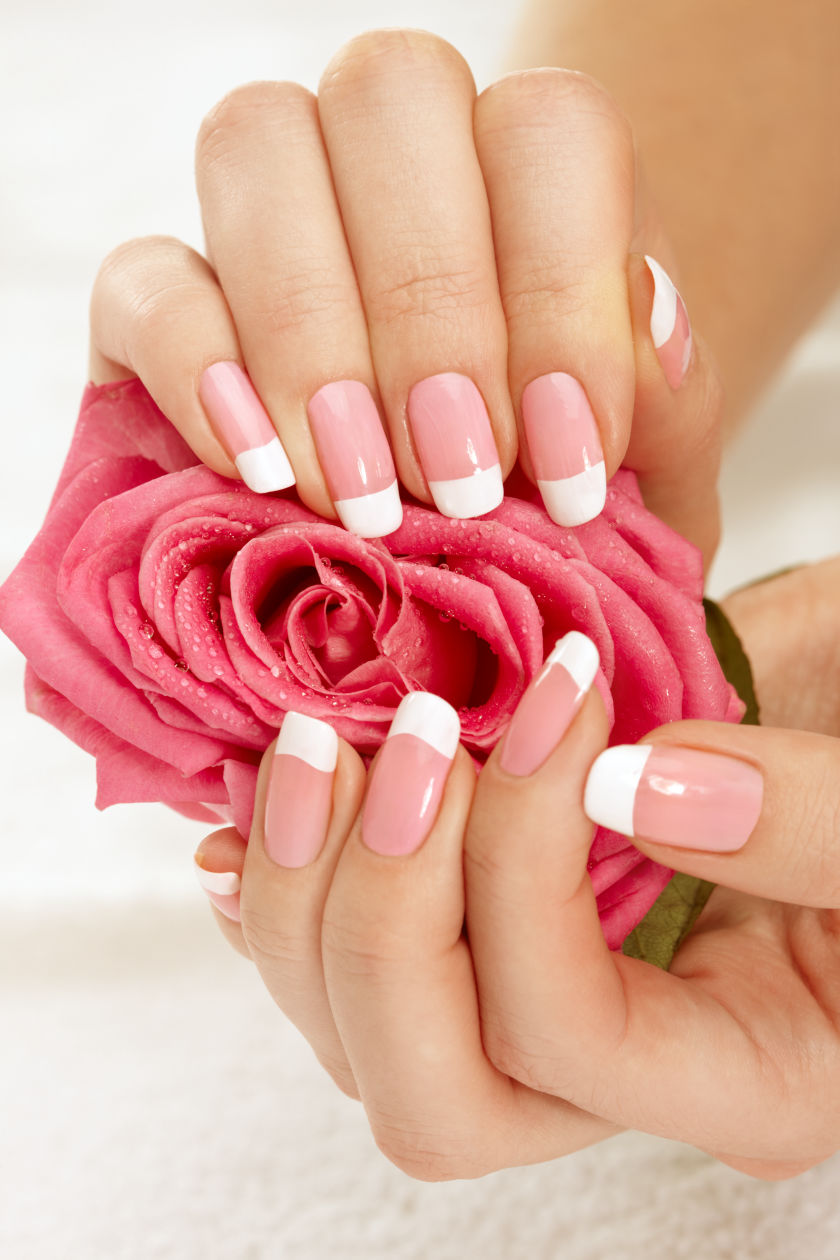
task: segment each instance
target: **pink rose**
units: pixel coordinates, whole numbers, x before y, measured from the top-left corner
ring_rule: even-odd
[[[161,801],[205,822],[231,819],[243,835],[249,832],[258,762],[289,707],[326,719],[364,755],[382,742],[399,699],[410,689],[434,690],[460,709],[463,742],[479,763],[496,743],[520,696],[556,639],[571,627],[586,631],[601,652],[599,687],[613,722],[611,742],[632,742],[656,725],[687,716],[739,721],[743,707],[725,680],[705,632],[699,554],[644,509],[631,472],[613,478],[603,516],[575,531],[553,525],[526,482],[487,518],[459,522],[409,502],[402,527],[384,540],[361,540],[304,508],[291,492],[263,497],[202,467],[136,380],[87,390],[69,454],[42,530],[0,592],[0,625],[25,654],[27,707],[60,728],[97,758],[97,807],[128,801]],[[627,839],[599,828],[592,847],[590,868],[607,941],[615,949],[651,906],[672,873],[643,857]]]

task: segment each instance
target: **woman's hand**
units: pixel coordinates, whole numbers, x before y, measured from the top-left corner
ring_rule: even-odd
[[[516,779],[504,775],[494,753],[479,780],[466,839],[467,920],[479,991],[484,1045],[492,1062],[513,1078],[626,1126],[692,1143],[741,1171],[767,1178],[795,1175],[840,1148],[840,663],[836,634],[840,602],[840,561],[834,559],[740,592],[729,601],[729,612],[754,655],[760,703],[766,695],[766,713],[820,733],[686,721],[661,728],[627,751],[611,749],[588,768],[604,739],[595,697],[536,774]],[[582,801],[592,819],[632,833],[640,850],[662,864],[719,884],[667,973],[605,948],[586,867],[591,832]],[[653,750],[643,767],[638,754],[649,745]],[[545,822],[563,816],[563,831]]]
[[[436,755],[404,734],[398,751],[390,737],[373,766],[366,804],[364,770],[349,746],[338,746],[329,825],[329,770],[313,771],[289,755],[297,722],[299,753],[308,734],[296,718],[263,764],[250,845],[228,831],[207,838],[197,854],[203,883],[208,871],[242,873],[241,924],[217,915],[230,940],[254,959],[272,994],[346,1093],[361,1097],[378,1143],[396,1164],[420,1178],[472,1177],[496,1168],[554,1158],[630,1127],[692,1143],[733,1167],[768,1180],[791,1176],[824,1159],[840,1146],[840,991],[838,817],[840,810],[840,704],[819,734],[694,722],[662,727],[642,742],[655,748],[643,779],[645,835],[637,835],[638,848],[662,864],[720,883],[667,973],[606,948],[586,867],[593,828],[582,802],[597,814],[598,756],[606,745],[607,723],[599,695],[586,688],[592,669],[580,635],[532,686],[479,778],[461,748],[448,768],[453,732],[443,701],[415,717],[413,728],[444,750]],[[840,606],[840,561],[833,560],[742,592],[729,602],[742,636],[766,655],[756,661],[758,678],[771,676],[769,655],[790,653],[791,607],[801,608],[817,660]],[[819,725],[820,696],[840,690],[836,645],[823,675],[797,687],[801,716]],[[680,768],[708,776],[679,798]],[[309,729],[327,749],[337,747],[329,729],[316,722]],[[333,757],[310,744],[308,757],[326,767]],[[229,892],[216,904],[236,917],[237,897]],[[676,748],[683,762],[662,762],[662,750]],[[703,799],[707,822],[698,830],[696,800]],[[278,779],[266,811],[268,778]],[[314,808],[320,772],[322,813]]]
[[[128,242],[105,259],[93,292],[91,374],[97,384],[136,373],[199,457],[220,474],[242,477],[260,491],[296,484],[305,504],[364,536],[386,535],[400,517],[394,469],[407,491],[451,516],[476,517],[496,505],[518,452],[554,520],[573,526],[599,513],[606,481],[622,462],[636,470],[649,507],[712,556],[716,542],[720,391],[703,342],[692,338],[685,309],[667,274],[677,266],[640,175],[631,128],[605,89],[584,75],[551,67],[508,75],[477,95],[469,68],[451,45],[425,32],[390,30],[364,34],[343,47],[325,70],[317,96],[295,83],[254,83],[234,90],[206,117],[197,140],[197,180],[206,237],[206,259],[176,239],[157,237]]]
[[[391,732],[400,722],[405,733],[388,739],[370,770],[366,806],[360,810],[367,783],[358,755],[323,722],[289,713],[277,742],[268,749],[260,769],[252,832],[247,846],[232,828],[208,836],[196,854],[199,878],[215,904],[217,921],[234,947],[253,959],[272,997],[306,1037],[324,1067],[347,1095],[362,1100],[374,1138],[389,1160],[422,1181],[476,1177],[507,1166],[543,1161],[581,1148],[618,1132],[618,1127],[516,1081],[492,1065],[484,1050],[471,946],[464,937],[463,838],[477,775],[470,757],[457,743],[457,715],[445,702],[427,693],[413,693],[402,704]],[[446,746],[447,756],[405,732],[406,723]]]

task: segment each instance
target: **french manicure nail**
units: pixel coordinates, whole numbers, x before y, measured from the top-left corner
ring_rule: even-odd
[[[616,745],[603,752],[591,766],[585,790],[584,809],[590,820],[630,837],[639,836],[673,846],[720,852],[736,851],[746,843],[760,817],[763,797],[763,777],[755,767],[734,757],[687,748],[659,745]]]
[[[408,854],[419,848],[435,821],[446,781],[460,739],[460,723],[456,710],[441,698],[428,692],[414,692],[403,698],[397,710],[373,772],[363,810],[362,838],[367,847],[380,854],[391,856]]]
[[[194,856],[194,867],[199,883],[211,901],[224,914],[233,921],[240,922],[239,899],[242,878],[235,872],[218,872],[207,870],[201,863],[198,856]]]
[[[456,518],[470,518],[482,515],[500,505],[504,495],[501,469],[488,414],[480,391],[469,377],[456,373],[443,373],[423,379],[412,388],[408,401],[408,417],[421,464],[437,509],[443,515]]]
[[[689,365],[692,347],[692,334],[685,304],[669,276],[658,262],[645,254],[645,261],[654,279],[654,295],[650,321],[651,334],[654,346],[665,376],[670,386],[675,389],[681,384]]]
[[[549,515],[558,524],[568,527],[580,525],[596,517],[603,509],[606,498],[606,471],[598,428],[586,394],[581,384],[570,374],[555,372],[536,378],[527,385],[522,396],[522,414],[526,437],[539,488]]]
[[[286,713],[276,743],[270,773],[265,812],[264,843],[267,856],[281,867],[294,868],[306,866],[318,856],[325,842],[332,805],[332,788],[338,753],[338,738],[329,723],[292,711]]]
[[[310,399],[307,409],[319,458],[337,513],[345,528],[361,537],[382,537],[396,530],[402,522],[402,508],[392,454],[369,388],[360,381],[343,380],[326,384]]]
[[[575,630],[560,639],[548,657],[539,675],[532,681],[518,705],[505,735],[499,764],[506,773],[517,776],[528,776],[541,766],[561,740],[584,701],[598,671],[599,655],[596,647],[588,637]]]
[[[264,493],[284,489],[294,484],[295,477],[287,456],[274,427],[248,376],[239,365],[233,362],[218,362],[204,370],[199,383],[199,396],[213,428],[233,459],[245,483],[254,491]]]

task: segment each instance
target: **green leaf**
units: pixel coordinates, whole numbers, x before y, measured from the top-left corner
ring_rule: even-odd
[[[676,872],[645,917],[623,942],[622,951],[625,955],[637,958],[667,970],[675,954],[705,905],[715,885],[695,877]],[[704,598],[707,632],[724,674],[746,705],[742,724],[759,725],[759,713],[750,663],[737,634],[720,607],[710,600]]]

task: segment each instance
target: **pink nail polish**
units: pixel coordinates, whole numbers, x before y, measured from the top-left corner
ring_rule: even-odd
[[[414,692],[401,701],[374,769],[365,802],[362,821],[362,838],[367,847],[380,854],[394,856],[412,853],[422,844],[434,823],[460,736],[460,724],[456,711],[443,699],[431,693]]]
[[[646,255],[645,260],[654,279],[654,295],[650,323],[652,339],[665,376],[670,386],[675,389],[681,384],[689,365],[692,347],[692,336],[690,324],[684,302],[667,273],[652,257]]]
[[[505,735],[499,763],[502,770],[514,776],[528,776],[541,766],[560,741],[583,703],[597,672],[599,660],[597,648],[585,635],[573,630],[559,641],[548,657],[541,672],[528,688],[518,705]]]
[[[287,456],[274,427],[247,374],[235,362],[219,362],[208,367],[200,378],[199,397],[214,429],[233,459],[245,483],[253,490],[262,493],[284,489],[294,484],[295,477]]]
[[[746,843],[760,817],[763,798],[763,777],[755,767],[736,758],[688,748],[657,745],[619,745],[609,748],[594,761],[586,784],[584,805],[586,814],[597,823],[632,837],[637,835],[674,846],[721,852],[737,851]]]
[[[267,856],[281,867],[294,868],[306,866],[318,856],[325,842],[332,805],[332,787],[338,752],[336,732],[326,722],[294,712],[288,712],[285,716],[275,747],[268,788],[264,829],[264,843]]]
[[[398,528],[402,520],[402,509],[392,454],[371,393],[361,381],[345,380],[325,384],[310,400],[307,409],[320,462],[339,517],[348,530],[363,537],[378,537],[386,535]]]
[[[241,921],[240,908],[240,897],[241,879],[236,872],[221,872],[211,871],[202,866],[198,858],[194,856],[194,867],[199,883],[209,899],[227,917],[236,922]]]
[[[492,510],[502,502],[503,486],[500,464],[487,411],[479,390],[469,377],[456,373],[443,373],[423,379],[411,389],[408,401],[408,416],[420,461],[436,506],[443,515],[459,518],[476,517]]]
[[[522,413],[526,437],[538,484],[548,513],[555,522],[566,527],[577,526],[596,517],[604,507],[606,496],[606,471],[598,428],[586,394],[580,383],[569,374],[557,372],[536,378],[527,385],[522,396]]]

